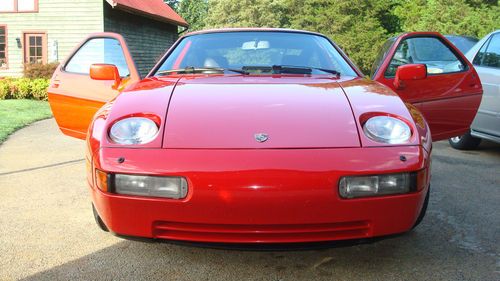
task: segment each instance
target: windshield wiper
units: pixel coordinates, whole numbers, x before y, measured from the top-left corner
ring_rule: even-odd
[[[340,72],[337,71],[332,69],[327,69],[315,67],[298,66],[286,65],[273,65],[271,70],[275,73],[282,73],[303,74],[311,74],[312,70],[316,70],[336,75],[338,79],[339,77],[340,79]]]
[[[247,71],[240,69],[225,68],[213,67],[196,67],[188,66],[188,67],[181,69],[174,69],[158,71],[155,75],[168,75],[172,73],[183,73],[188,74],[204,72],[209,71],[216,71],[220,72],[229,71],[246,75],[250,74]]]

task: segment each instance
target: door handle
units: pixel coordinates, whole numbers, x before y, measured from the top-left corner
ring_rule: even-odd
[[[60,80],[56,79],[53,79],[51,87],[54,88],[58,88],[60,85]]]

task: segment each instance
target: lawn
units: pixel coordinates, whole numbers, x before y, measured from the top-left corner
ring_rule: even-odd
[[[44,101],[26,100],[0,100],[0,143],[6,140],[8,136],[17,130],[36,121],[51,117],[52,115],[48,102]]]

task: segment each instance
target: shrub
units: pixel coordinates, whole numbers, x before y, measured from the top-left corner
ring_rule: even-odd
[[[0,100],[5,99],[23,99],[48,100],[47,89],[49,85],[50,81],[47,79],[37,79],[19,78],[15,79],[11,78],[7,78],[3,79],[0,79]]]
[[[35,79],[31,81],[30,85],[31,91],[31,95],[33,99],[40,100],[47,100],[48,98],[47,93],[47,89],[49,85],[49,80],[47,79]]]
[[[11,80],[9,79],[0,79],[0,100],[5,99],[10,95],[10,86]]]
[[[10,88],[10,97],[16,99],[25,99],[30,97],[30,79],[26,78],[20,78],[12,81]]]
[[[35,79],[40,78],[50,79],[55,70],[59,64],[60,63],[50,63],[48,64],[25,64],[24,67],[24,77],[27,78]]]

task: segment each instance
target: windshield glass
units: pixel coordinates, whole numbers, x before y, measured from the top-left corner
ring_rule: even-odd
[[[155,75],[165,75],[170,70],[192,68],[219,68],[240,70],[242,69],[253,74],[268,74],[269,67],[276,66],[296,66],[314,68],[311,73],[316,74],[325,74],[325,72],[318,70],[318,68],[337,71],[344,75],[357,76],[355,72],[329,41],[324,37],[312,34],[289,32],[252,32],[241,31],[237,32],[230,32],[210,33],[188,36],[182,40],[158,69]]]
[[[477,38],[462,36],[445,36],[448,40],[454,44],[461,52],[465,54],[469,50],[479,41]]]

